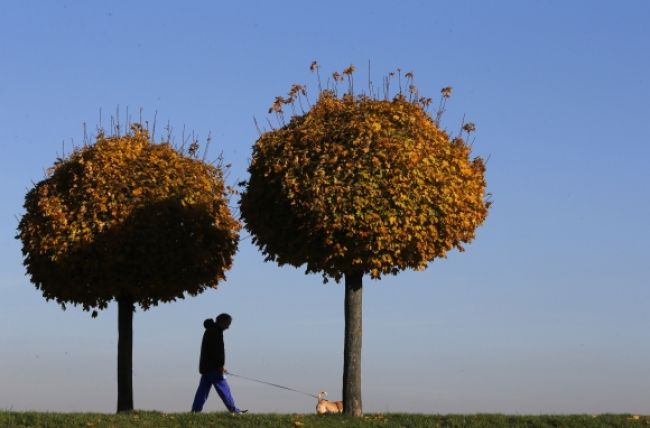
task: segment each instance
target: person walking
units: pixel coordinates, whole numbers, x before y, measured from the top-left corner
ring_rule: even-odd
[[[231,413],[240,414],[248,412],[236,407],[235,403],[225,376],[227,372],[225,368],[225,347],[223,339],[223,332],[228,329],[232,321],[232,317],[229,314],[223,313],[217,316],[216,320],[210,319],[205,319],[204,324],[205,330],[202,341],[200,358],[199,371],[201,376],[192,407],[192,412],[201,412],[210,392],[213,385],[226,407]]]

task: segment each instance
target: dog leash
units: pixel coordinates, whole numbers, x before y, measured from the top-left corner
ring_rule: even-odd
[[[320,398],[317,395],[311,394],[291,388],[277,384],[269,382],[240,375],[227,371],[226,374],[232,376],[244,379],[255,382],[264,384],[278,388],[291,391],[312,397],[318,399]]]

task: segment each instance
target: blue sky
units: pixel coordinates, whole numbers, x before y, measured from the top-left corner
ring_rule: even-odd
[[[62,151],[83,139],[82,122],[92,130],[118,108],[157,122],[159,131],[169,121],[179,134],[184,125],[202,137],[213,133],[212,158],[221,152],[232,165],[231,183],[244,179],[251,148],[257,136],[252,117],[264,120],[270,102],[296,82],[317,88],[308,64],[317,59],[328,73],[356,63],[359,79],[366,80],[369,60],[374,82],[397,67],[414,72],[419,89],[435,98],[443,85],[455,88],[442,124],[450,130],[459,128],[463,116],[477,124],[474,154],[489,158],[486,180],[495,205],[468,250],[434,262],[425,272],[408,272],[378,281],[365,280],[364,307],[363,394],[365,412],[650,413],[650,298],[648,252],[649,231],[650,135],[647,125],[650,114],[650,3],[643,1],[508,1],[243,2],[7,1],[0,3],[0,145],[0,409],[114,412],[116,400],[116,307],[112,305],[95,319],[77,307],[65,311],[43,299],[24,274],[19,243],[14,237],[24,195]],[[218,290],[134,314],[134,407],[167,411],[188,411],[198,382],[197,366],[203,319],[227,311],[235,320],[226,337],[229,370],[313,393],[326,389],[332,398],[340,399],[343,343],[343,287],[297,269],[265,263],[244,232],[233,270]],[[307,397],[234,378],[230,382],[239,406],[260,412],[313,412],[315,402]],[[224,410],[215,394],[205,406],[208,411]]]

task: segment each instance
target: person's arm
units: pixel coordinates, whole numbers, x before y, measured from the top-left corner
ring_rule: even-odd
[[[225,372],[225,347],[222,334],[220,334],[217,341],[215,348],[216,354],[217,352],[216,359],[216,364],[220,369],[222,376]]]

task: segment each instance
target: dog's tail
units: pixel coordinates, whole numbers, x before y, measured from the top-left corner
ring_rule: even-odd
[[[322,392],[319,392],[318,397],[319,400],[323,400],[324,398],[327,394],[328,393],[324,391],[320,391]]]

